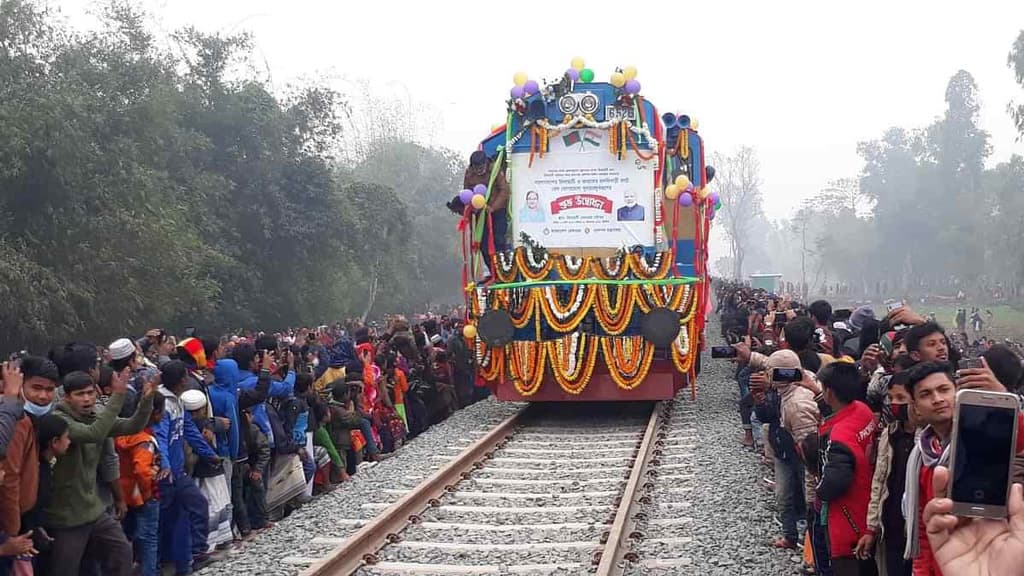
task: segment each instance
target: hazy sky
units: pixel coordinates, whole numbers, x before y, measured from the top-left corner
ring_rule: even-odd
[[[144,4],[166,31],[190,24],[207,31],[250,31],[276,86],[319,75],[369,79],[392,88],[399,97],[430,104],[442,117],[435,143],[468,153],[493,124],[504,121],[504,103],[515,71],[522,69],[536,79],[559,77],[574,55],[582,56],[602,81],[618,66],[636,65],[645,95],[661,109],[683,111],[700,120],[701,135],[712,150],[728,151],[744,143],[756,148],[762,160],[767,215],[772,218],[787,216],[801,200],[813,194],[833,178],[857,176],[861,166],[855,143],[878,137],[888,126],[920,127],[942,113],[946,81],[961,67],[974,74],[983,100],[982,126],[992,134],[993,162],[1024,151],[1024,144],[1018,143],[1005,107],[1012,98],[1024,100],[1024,90],[1016,85],[1005,61],[1012,43],[1024,25],[1024,2],[1017,0],[800,2],[607,2],[557,3],[381,0],[368,2],[289,0],[145,0]],[[89,0],[51,0],[76,24],[88,26]]]

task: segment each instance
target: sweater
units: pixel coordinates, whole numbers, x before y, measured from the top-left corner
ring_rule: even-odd
[[[57,459],[53,469],[53,488],[50,502],[45,512],[48,525],[58,529],[73,528],[94,522],[106,512],[106,507],[99,496],[97,486],[97,470],[103,450],[104,441],[109,437],[136,433],[144,429],[152,411],[152,394],[141,399],[134,415],[129,419],[117,418],[125,400],[125,393],[116,393],[111,396],[109,404],[97,414],[77,414],[64,400],[58,404],[53,412],[68,422],[71,445],[67,453]]]

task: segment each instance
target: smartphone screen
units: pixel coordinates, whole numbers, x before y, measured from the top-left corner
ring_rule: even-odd
[[[772,382],[800,382],[803,378],[802,370],[794,368],[774,368],[772,372]]]
[[[997,518],[1005,517],[1018,413],[1013,395],[966,390],[958,394],[956,421],[954,431],[950,496],[954,502],[954,513],[964,516]],[[1011,396],[1005,405],[983,405],[995,396]],[[976,397],[982,399],[977,403],[972,402]]]
[[[730,358],[734,358],[737,356],[736,349],[731,346],[712,346],[711,351],[711,357],[715,359]]]

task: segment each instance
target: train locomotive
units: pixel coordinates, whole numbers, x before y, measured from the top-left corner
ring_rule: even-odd
[[[502,401],[592,401],[669,399],[686,386],[694,396],[709,295],[707,240],[719,199],[709,186],[715,170],[705,164],[705,149],[696,120],[682,113],[660,111],[642,92],[635,67],[616,69],[607,82],[598,82],[579,57],[558,81],[539,83],[518,72],[507,105],[506,123],[496,126],[477,148],[487,155],[491,172],[486,184],[462,192],[466,207],[462,223],[465,291],[469,319],[464,334],[474,344],[479,376]],[[484,207],[500,174],[510,191],[507,213],[512,242],[508,250],[494,250],[494,240],[485,231],[494,219]]]

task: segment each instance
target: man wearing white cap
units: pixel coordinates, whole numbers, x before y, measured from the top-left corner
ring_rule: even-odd
[[[109,367],[117,374],[126,368],[130,368],[130,377],[124,405],[121,412],[120,417],[129,417],[134,413],[138,397],[138,393],[145,381],[156,372],[140,366],[137,357],[137,350],[134,343],[129,338],[120,338],[111,343],[108,348],[110,357]]]

